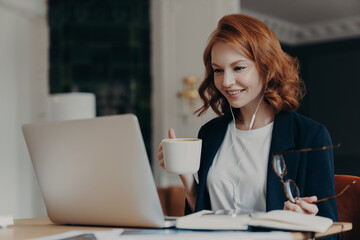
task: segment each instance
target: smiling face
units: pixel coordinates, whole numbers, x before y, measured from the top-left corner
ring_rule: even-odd
[[[214,82],[216,87],[224,96],[228,101],[230,105],[234,108],[250,109],[255,108],[263,94],[263,78],[254,61],[250,60],[240,49],[229,43],[219,41],[214,44],[211,53],[212,64],[214,75]]]

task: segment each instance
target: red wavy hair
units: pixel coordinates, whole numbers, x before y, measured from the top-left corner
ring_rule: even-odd
[[[199,93],[204,105],[197,110],[198,116],[204,114],[210,106],[218,116],[229,112],[229,104],[226,99],[215,86],[214,81],[214,74],[212,66],[211,52],[213,47],[216,42],[221,41],[232,44],[240,49],[250,60],[254,61],[257,67],[264,77],[263,83],[266,88],[264,95],[265,101],[271,105],[275,113],[282,111],[295,111],[299,106],[301,101],[305,94],[305,86],[299,75],[299,64],[297,59],[290,56],[283,51],[275,34],[262,22],[252,17],[241,14],[231,14],[221,18],[217,27],[212,34],[203,55],[203,59],[205,67],[205,77],[199,88]]]

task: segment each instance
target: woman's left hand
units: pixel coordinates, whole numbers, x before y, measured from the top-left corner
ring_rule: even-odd
[[[310,197],[306,197],[297,199],[295,204],[290,202],[288,199],[288,201],[284,203],[284,210],[288,210],[300,213],[315,215],[317,214],[319,210],[316,204],[312,203],[317,200],[317,197],[316,196],[312,196]]]

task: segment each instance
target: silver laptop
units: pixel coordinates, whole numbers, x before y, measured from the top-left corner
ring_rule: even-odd
[[[125,114],[82,120],[75,120],[34,124],[26,124],[22,127],[26,142],[37,178],[44,200],[49,218],[55,223],[61,224],[149,227],[159,228],[173,226],[175,221],[165,221],[150,166],[137,118],[131,114]]]

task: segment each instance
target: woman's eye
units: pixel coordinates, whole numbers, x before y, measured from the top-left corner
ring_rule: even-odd
[[[239,66],[238,66],[234,68],[235,71],[239,71],[245,69],[245,67]]]
[[[218,73],[222,72],[222,69],[214,69],[214,71],[213,69],[214,73]]]

